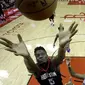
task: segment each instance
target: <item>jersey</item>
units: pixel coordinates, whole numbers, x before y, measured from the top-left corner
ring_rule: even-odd
[[[48,65],[47,69],[48,68],[46,71],[41,69],[41,71],[39,75],[38,74],[37,79],[40,84],[41,85],[63,85],[62,82],[62,80],[61,75],[59,71],[56,71],[55,66],[51,64],[53,63],[50,61],[49,61]]]

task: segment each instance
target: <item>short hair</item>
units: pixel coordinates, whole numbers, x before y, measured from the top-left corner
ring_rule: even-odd
[[[60,30],[60,27],[58,27],[58,30]],[[64,30],[64,27],[61,28]]]
[[[46,50],[41,46],[37,47],[34,49],[34,54],[35,54],[37,50],[44,50],[46,53]]]

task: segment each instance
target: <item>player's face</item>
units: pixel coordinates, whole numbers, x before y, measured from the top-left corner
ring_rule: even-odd
[[[48,57],[47,53],[43,50],[37,50],[35,54],[37,62],[39,63],[37,64],[42,64],[46,62],[47,62],[48,58]]]

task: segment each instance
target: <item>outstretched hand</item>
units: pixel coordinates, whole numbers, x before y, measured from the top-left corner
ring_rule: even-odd
[[[28,54],[27,48],[23,40],[22,39],[21,35],[20,34],[17,35],[18,37],[19,42],[20,43],[16,44],[5,38],[0,38],[1,39],[0,42],[1,44],[7,47],[5,50],[12,52],[16,55],[18,56],[19,55],[24,56],[28,56],[29,52]]]
[[[73,36],[76,34],[78,30],[76,29],[78,25],[79,24],[77,24],[74,22],[73,22],[67,31],[63,31],[59,33],[59,44],[61,47],[65,47],[66,44],[71,41]],[[62,27],[62,26],[61,25],[61,27]]]

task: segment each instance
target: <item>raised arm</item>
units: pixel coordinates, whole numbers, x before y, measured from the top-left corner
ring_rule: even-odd
[[[55,58],[54,61],[56,62],[56,66],[57,65],[61,64],[63,60],[65,57],[65,51],[66,53],[64,46],[65,48],[65,45],[71,41],[73,36],[77,33],[78,30],[76,29],[78,25],[79,24],[75,24],[75,22],[73,22],[67,31],[63,31],[59,33],[59,45],[58,54]]]
[[[75,72],[71,66],[70,62],[71,62],[69,58],[67,60],[66,58],[66,63],[68,67],[68,69],[72,77],[73,77],[84,80],[85,78],[85,74],[80,74]]]
[[[39,70],[38,66],[36,65],[30,55],[24,42],[22,39],[23,38],[19,35],[21,34],[16,35],[18,36],[19,42],[20,43],[16,44],[12,42],[5,38],[0,38],[1,40],[0,39],[0,44],[1,44],[7,47],[5,50],[12,52],[17,56],[19,56],[17,55],[23,56],[25,64],[29,72],[33,73],[34,72],[38,72]]]

